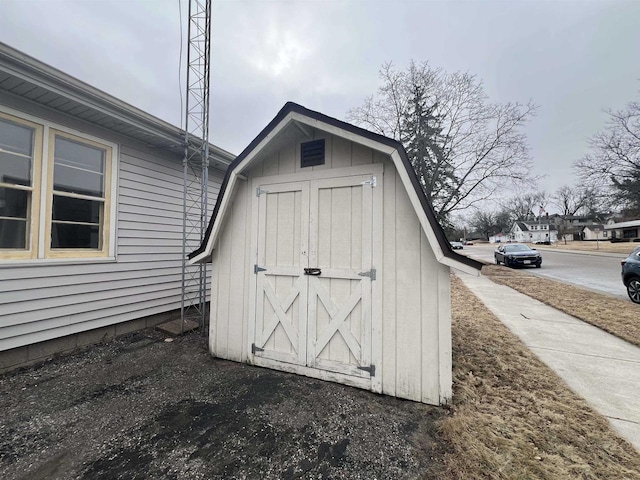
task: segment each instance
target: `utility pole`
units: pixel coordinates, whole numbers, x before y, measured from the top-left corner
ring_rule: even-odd
[[[188,265],[187,254],[198,248],[204,237],[206,231],[208,218],[208,189],[209,143],[208,139],[209,125],[210,48],[211,8],[211,0],[189,0],[186,92],[183,173],[183,239],[182,262],[181,332],[184,333],[186,320],[196,320],[199,324],[201,333],[205,333],[206,319],[206,300],[207,272],[206,263]]]

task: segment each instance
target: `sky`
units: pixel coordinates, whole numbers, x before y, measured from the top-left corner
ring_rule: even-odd
[[[588,138],[606,124],[605,108],[621,109],[631,100],[640,100],[640,0],[505,0],[394,0],[213,0],[212,16],[210,141],[235,154],[240,153],[288,100],[343,120],[349,109],[358,106],[380,86],[378,71],[386,61],[404,69],[411,60],[449,71],[468,71],[481,79],[490,102],[534,102],[540,109],[525,128],[537,175],[544,176],[536,187],[551,193],[563,185],[579,185],[571,164],[588,151]],[[186,66],[180,66],[180,50],[185,48],[188,0],[0,0],[0,41],[177,126],[184,124],[181,104]]]

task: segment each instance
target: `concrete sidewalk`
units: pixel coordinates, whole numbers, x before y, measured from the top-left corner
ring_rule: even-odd
[[[618,433],[640,451],[640,348],[503,285],[496,284],[486,277],[475,277],[455,270],[457,275],[472,292],[541,360],[559,375],[571,389],[587,401],[594,409],[607,418]]]

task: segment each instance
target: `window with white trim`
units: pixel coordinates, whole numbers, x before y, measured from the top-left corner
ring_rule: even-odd
[[[0,112],[0,259],[73,258],[109,256],[111,176],[113,149],[110,145],[35,123]],[[47,171],[45,178],[40,174]],[[43,222],[44,230],[39,231]]]

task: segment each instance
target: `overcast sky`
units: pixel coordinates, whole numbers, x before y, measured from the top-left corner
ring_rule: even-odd
[[[378,71],[384,62],[391,61],[403,69],[411,59],[451,71],[468,71],[480,77],[492,102],[533,100],[541,109],[526,129],[537,173],[547,175],[538,186],[551,192],[562,185],[575,183],[570,164],[588,150],[586,139],[605,124],[604,108],[621,108],[631,100],[640,99],[640,0],[561,1],[513,0],[440,1],[334,0],[213,0],[211,142],[238,155],[288,100],[340,119],[379,87]],[[179,50],[181,42],[179,0],[0,0],[0,40],[30,55],[169,122],[181,126]],[[188,0],[182,0],[182,22],[185,27]]]

